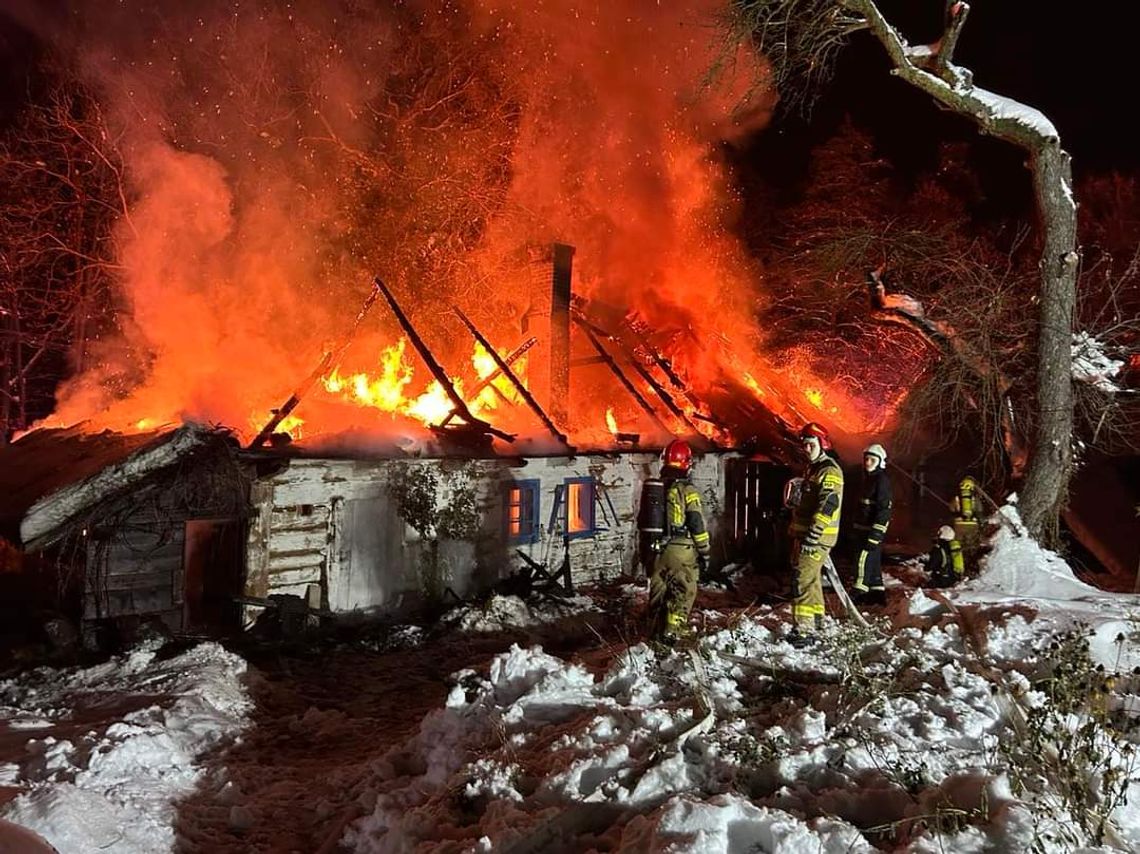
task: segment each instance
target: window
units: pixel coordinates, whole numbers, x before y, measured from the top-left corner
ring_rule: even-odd
[[[592,477],[567,479],[564,484],[565,509],[564,522],[566,535],[572,538],[593,536],[596,530],[595,517],[595,482]]]
[[[510,481],[506,486],[506,516],[507,532],[511,542],[518,543],[535,543],[539,538],[540,481],[536,480]]]

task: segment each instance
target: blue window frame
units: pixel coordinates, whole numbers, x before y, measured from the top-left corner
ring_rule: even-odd
[[[509,481],[504,486],[504,497],[506,530],[511,543],[533,543],[539,541],[540,521],[540,480],[531,480]]]
[[[563,488],[563,527],[568,538],[593,537],[597,530],[595,510],[596,484],[593,477],[565,478]]]

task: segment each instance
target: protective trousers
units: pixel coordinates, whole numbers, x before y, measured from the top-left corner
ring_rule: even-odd
[[[977,520],[958,517],[953,520],[953,527],[955,531],[955,537],[961,545],[962,552],[966,565],[972,569],[976,566],[977,554],[981,545],[981,530]]]
[[[881,568],[881,544],[876,543],[864,542],[857,555],[856,576],[854,587],[858,592],[884,591]]]
[[[821,577],[822,567],[830,551],[830,547],[815,546],[806,548],[798,539],[793,546],[793,564],[794,568],[792,588],[793,600],[792,615],[794,625],[811,629],[817,616],[822,617],[825,611]]]
[[[696,550],[691,544],[669,543],[657,557],[649,581],[649,613],[651,633],[658,637],[669,628],[669,616],[682,623],[686,623],[696,596],[699,576]]]

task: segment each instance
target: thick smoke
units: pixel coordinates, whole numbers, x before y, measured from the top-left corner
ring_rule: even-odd
[[[123,266],[123,339],[104,347],[101,364],[62,389],[56,421],[88,419],[114,427],[191,418],[224,422],[245,431],[285,397],[350,323],[377,272],[390,282],[433,346],[458,370],[471,347],[447,311],[456,302],[503,342],[514,344],[530,297],[518,282],[528,246],[558,240],[575,244],[578,291],[635,313],[670,335],[675,353],[695,378],[712,373],[717,332],[741,350],[751,349],[755,275],[731,235],[736,206],[716,154],[720,142],[766,119],[766,103],[742,109],[760,74],[749,51],[725,51],[714,23],[718,2],[523,2],[385,3],[360,0],[297,4],[263,2],[107,3],[84,2],[52,32],[106,108],[110,128],[127,164],[123,188],[130,210],[114,234]],[[377,353],[400,335],[386,309],[380,304],[346,358],[346,370],[374,370]],[[345,426],[354,418],[329,405],[327,429]],[[124,396],[123,377],[138,380]]]

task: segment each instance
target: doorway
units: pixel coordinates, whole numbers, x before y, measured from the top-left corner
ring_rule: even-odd
[[[245,523],[235,519],[197,519],[186,521],[183,560],[183,627],[187,631],[219,635],[237,630],[240,624],[240,606],[236,599],[242,594],[245,545]]]

